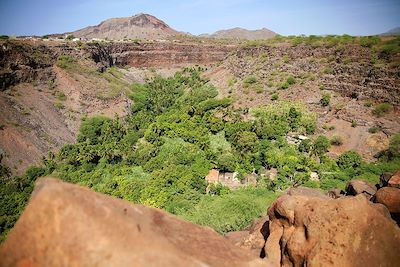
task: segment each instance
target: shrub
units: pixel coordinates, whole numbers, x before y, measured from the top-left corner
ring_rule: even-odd
[[[372,134],[376,133],[380,131],[380,127],[376,126],[372,126],[374,127],[370,127],[368,130],[368,132]]]
[[[365,107],[371,107],[373,105],[373,101],[371,100],[367,100],[364,104]]]
[[[289,76],[286,81],[289,85],[292,85],[296,82],[294,77],[293,76]]]
[[[75,36],[71,34],[69,34],[66,38],[67,40],[71,40],[75,38]]]
[[[258,84],[258,86],[257,84],[255,88],[256,92],[256,93],[260,94],[264,92],[264,89],[262,85],[260,84]]]
[[[353,168],[357,168],[361,166],[362,160],[361,156],[356,152],[354,151],[347,151],[340,155],[337,161],[338,166],[343,169]]]
[[[328,106],[330,103],[331,95],[329,94],[323,94],[322,98],[321,98],[320,102],[322,106]]]
[[[60,101],[65,101],[67,98],[65,94],[62,92],[58,91],[55,93],[55,97]]]
[[[330,144],[335,146],[339,146],[343,144],[343,140],[341,136],[338,136],[336,135],[332,137],[330,141]]]
[[[364,47],[369,47],[369,48],[379,43],[380,42],[380,38],[377,36],[363,36],[365,37],[360,37],[360,45]]]
[[[250,76],[246,78],[243,82],[243,86],[246,88],[251,86],[252,85],[257,83],[257,78],[253,76]]]
[[[288,82],[285,82],[280,85],[280,89],[286,89],[290,87],[288,86],[290,86]]]
[[[394,109],[392,104],[388,103],[381,103],[374,107],[373,113],[375,116],[380,117],[390,112]]]
[[[333,68],[328,66],[324,68],[323,71],[324,74],[331,74],[333,72]]]
[[[315,155],[321,156],[325,154],[328,150],[330,146],[330,144],[329,140],[326,136],[322,135],[318,136],[314,143],[313,147],[313,151]]]
[[[8,40],[10,37],[7,35],[0,35],[0,40]]]
[[[67,55],[61,55],[57,60],[56,65],[60,67],[61,68],[65,69],[70,68],[73,63],[75,63],[75,61],[71,56]]]
[[[312,141],[309,139],[304,139],[306,140],[302,140],[299,145],[298,150],[301,152],[305,152],[307,153],[311,151],[312,147]]]
[[[356,120],[352,120],[351,125],[351,127],[355,128],[355,126],[356,128],[358,124]]]
[[[279,96],[277,93],[275,93],[271,96],[271,100],[274,101],[278,100]]]
[[[237,82],[237,79],[235,77],[231,77],[228,81],[228,86],[231,87]]]

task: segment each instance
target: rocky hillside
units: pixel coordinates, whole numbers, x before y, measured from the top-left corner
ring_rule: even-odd
[[[370,38],[359,39],[353,38],[349,40],[313,38],[278,38],[268,42],[253,41],[244,45],[228,58],[221,65],[209,70],[206,74],[214,85],[219,88],[221,97],[231,97],[234,101],[234,106],[246,110],[281,100],[301,102],[318,115],[318,134],[325,134],[330,137],[337,136],[342,139],[341,144],[332,146],[330,150],[333,155],[338,155],[347,150],[355,150],[363,155],[365,159],[373,160],[375,155],[387,145],[388,137],[400,131],[399,111],[397,107],[400,103],[399,52],[392,47],[398,47],[394,38],[385,40],[378,44],[369,46]],[[380,113],[381,106],[389,106],[387,112]],[[324,104],[320,103],[323,97],[330,100]],[[375,132],[371,129],[380,129]]]
[[[201,37],[206,37],[220,39],[226,39],[247,40],[261,40],[273,38],[276,34],[276,33],[266,28],[259,29],[255,30],[249,30],[237,27],[235,28],[224,30],[220,30],[210,35],[206,34],[201,35]]]
[[[362,193],[358,195],[333,199],[316,190],[304,188],[292,189],[275,201],[268,209],[268,215],[254,222],[247,232],[230,233],[227,239],[208,228],[197,226],[160,210],[134,204],[97,193],[82,187],[47,178],[38,181],[28,206],[0,249],[1,266],[58,266],[62,265],[75,266],[114,266],[118,265],[153,266],[309,266],[397,266],[399,253],[400,229],[391,218],[386,205],[370,203]],[[395,205],[400,205],[398,197]],[[396,187],[387,187],[399,191]]]
[[[113,18],[106,20],[95,26],[91,26],[72,32],[73,35],[80,38],[89,39],[94,38],[116,40],[127,39],[148,39],[146,40],[162,39],[181,34],[177,31],[169,27],[166,23],[151,15],[141,13],[131,17],[117,18]]]

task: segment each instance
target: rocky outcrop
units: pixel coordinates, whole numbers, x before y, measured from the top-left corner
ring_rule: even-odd
[[[14,41],[12,42],[0,42],[0,89],[1,91],[10,86],[23,82],[42,81],[46,82],[50,79],[54,79],[55,76],[51,70],[51,67],[54,62],[54,58],[50,55],[52,54],[48,47],[44,45],[34,45],[18,41]]]
[[[273,263],[285,266],[396,266],[398,262],[400,235],[400,229],[391,219],[387,210],[384,206],[369,202],[364,196],[348,197],[332,200],[316,197],[309,197],[298,195],[292,196],[284,195],[274,202],[268,210],[269,220],[269,235],[266,242],[265,249],[267,256]]]
[[[375,186],[364,180],[351,180],[351,181],[347,183],[346,188],[345,190],[347,195],[354,196],[361,194],[362,194],[367,197],[369,201],[375,194],[377,190]]]
[[[244,250],[236,247],[227,240],[209,228],[204,228],[182,220],[160,210],[134,204],[106,196],[76,185],[67,184],[55,179],[47,178],[38,181],[28,206],[0,249],[1,266],[272,266],[266,262],[263,262]]]

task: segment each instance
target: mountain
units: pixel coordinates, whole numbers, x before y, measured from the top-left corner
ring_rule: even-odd
[[[89,39],[96,38],[116,40],[127,38],[130,39],[160,39],[176,35],[183,34],[168,26],[165,22],[151,15],[142,13],[129,17],[107,19],[96,26],[90,26],[70,33],[77,37]]]
[[[277,34],[276,33],[266,28],[259,29],[255,30],[249,30],[237,27],[232,29],[222,30],[218,31],[210,35],[208,34],[199,35],[202,37],[206,37],[220,39],[235,39],[250,40],[269,39],[275,36]]]
[[[397,28],[394,28],[386,32],[381,34],[382,35],[387,35],[385,36],[392,35],[400,35],[400,27],[395,27]]]

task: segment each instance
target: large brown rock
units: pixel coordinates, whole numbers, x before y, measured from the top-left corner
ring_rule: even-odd
[[[345,197],[338,199],[326,199],[318,197],[310,197],[299,195],[284,195],[277,199],[267,211],[270,219],[269,226],[270,233],[264,247],[268,258],[273,264],[285,266],[348,266],[398,266],[400,251],[400,229],[391,218],[386,208],[382,205],[372,203],[361,195],[354,197]]]
[[[0,249],[0,266],[271,266],[264,261],[261,265],[261,260],[254,257],[248,252],[237,247],[211,229],[198,226],[180,219],[160,210],[133,204],[97,193],[82,187],[61,182],[55,179],[45,178],[38,181],[28,206]]]
[[[385,187],[378,190],[375,196],[375,201],[376,203],[380,203],[386,206],[391,213],[400,213],[400,190],[399,188],[391,187]]]
[[[400,188],[400,170],[398,171],[396,171],[393,176],[392,176],[388,182],[388,184],[391,188],[392,187]]]
[[[373,197],[377,190],[377,188],[373,185],[366,181],[362,180],[351,180],[346,186],[346,190],[347,195],[355,196],[361,194],[362,194],[368,198],[366,199],[370,199]]]

